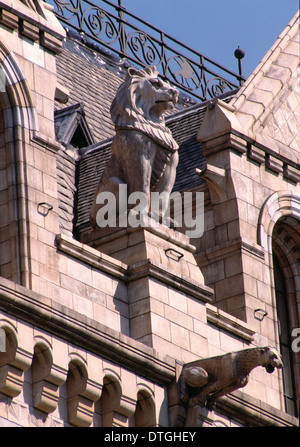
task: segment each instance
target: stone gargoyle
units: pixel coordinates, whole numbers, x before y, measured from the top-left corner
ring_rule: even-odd
[[[281,368],[282,364],[281,357],[275,349],[270,347],[262,347],[260,348],[251,348],[214,357],[202,359],[184,365],[179,380],[179,396],[180,404],[187,405],[191,397],[195,397],[199,403],[209,409],[213,408],[216,400],[220,397],[240,388],[245,387],[248,382],[250,372],[255,368],[259,366],[265,367],[267,373],[272,373],[275,368]]]
[[[147,198],[150,205],[150,194],[154,192],[163,193],[162,208],[160,218],[164,215],[169,203],[169,197],[175,181],[178,162],[178,146],[164,120],[165,113],[173,109],[178,100],[178,91],[167,83],[161,80],[155,67],[149,67],[139,70],[132,67],[127,70],[126,78],[119,88],[113,101],[110,110],[112,120],[115,126],[116,133],[111,146],[111,156],[100,180],[94,198],[90,214],[90,220],[93,227],[97,228],[97,213],[101,206],[97,200],[101,192],[110,192],[116,197],[117,203],[116,209],[119,209],[118,197],[120,185],[127,185],[128,196],[135,192],[142,192]],[[148,207],[143,212],[147,215],[150,211]]]

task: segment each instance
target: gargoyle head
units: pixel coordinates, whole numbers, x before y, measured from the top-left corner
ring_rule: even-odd
[[[280,355],[275,348],[269,347],[265,347],[260,349],[261,353],[263,357],[262,360],[262,364],[265,368],[268,373],[273,373],[276,367],[277,368],[282,368],[283,364],[282,363],[281,357]]]

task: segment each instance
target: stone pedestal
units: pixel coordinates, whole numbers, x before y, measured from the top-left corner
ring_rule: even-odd
[[[204,282],[203,276],[196,262],[194,255],[195,247],[191,245],[189,239],[185,234],[162,225],[155,226],[144,227],[110,228],[101,229],[94,233],[92,242],[88,243],[100,251],[113,257],[127,264],[131,267],[146,260],[152,260],[164,267],[173,270],[178,274],[186,277],[203,284]]]
[[[189,239],[186,235],[162,225],[154,227],[118,228],[108,228],[95,231],[90,237],[88,243],[100,251],[128,264],[128,300],[130,320],[130,336],[149,346],[157,348],[177,358],[182,358],[182,348],[187,352],[193,352],[198,356],[200,350],[205,353],[207,348],[206,324],[206,313],[205,304],[211,300],[212,290],[205,286],[202,274],[194,257],[195,247],[189,243]],[[192,323],[196,319],[202,323],[198,324]],[[194,333],[194,325],[197,329]]]

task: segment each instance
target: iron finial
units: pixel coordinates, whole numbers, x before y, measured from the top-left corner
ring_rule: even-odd
[[[242,64],[242,59],[243,59],[245,55],[245,51],[242,48],[241,49],[239,45],[238,48],[235,50],[234,55],[238,60],[239,73],[239,77],[240,85],[241,85],[244,83],[245,79],[243,75]]]

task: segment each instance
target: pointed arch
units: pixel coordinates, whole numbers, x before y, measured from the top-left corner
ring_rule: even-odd
[[[258,242],[266,251],[271,274],[271,281],[276,335],[278,346],[285,358],[285,371],[283,371],[283,392],[285,403],[285,408],[287,412],[296,414],[299,407],[300,397],[299,393],[300,377],[299,371],[300,353],[293,352],[291,348],[291,332],[300,326],[300,292],[299,288],[300,274],[300,195],[290,191],[279,191],[271,195],[265,202],[260,213],[258,225]]]
[[[27,142],[34,137],[38,129],[37,118],[30,91],[25,75],[14,53],[9,51],[1,41],[0,43],[0,149],[1,153],[0,164],[1,191],[6,200],[2,200],[2,207],[1,214],[5,217],[1,224],[1,231],[6,235],[0,246],[0,274],[5,277],[26,287],[30,286],[29,282],[28,239],[28,221],[26,176],[24,167],[25,163],[24,147]]]
[[[27,129],[31,131],[38,131],[37,116],[32,100],[29,87],[24,73],[16,57],[13,52],[9,52],[4,45],[0,41],[0,62],[1,66],[0,73],[0,91],[2,98],[2,104],[5,103],[4,116],[7,127]]]
[[[267,253],[272,253],[272,235],[274,226],[280,218],[291,216],[300,221],[300,195],[290,191],[278,191],[280,192],[273,193],[265,202],[261,210],[258,221],[257,236],[257,242],[264,248]]]

